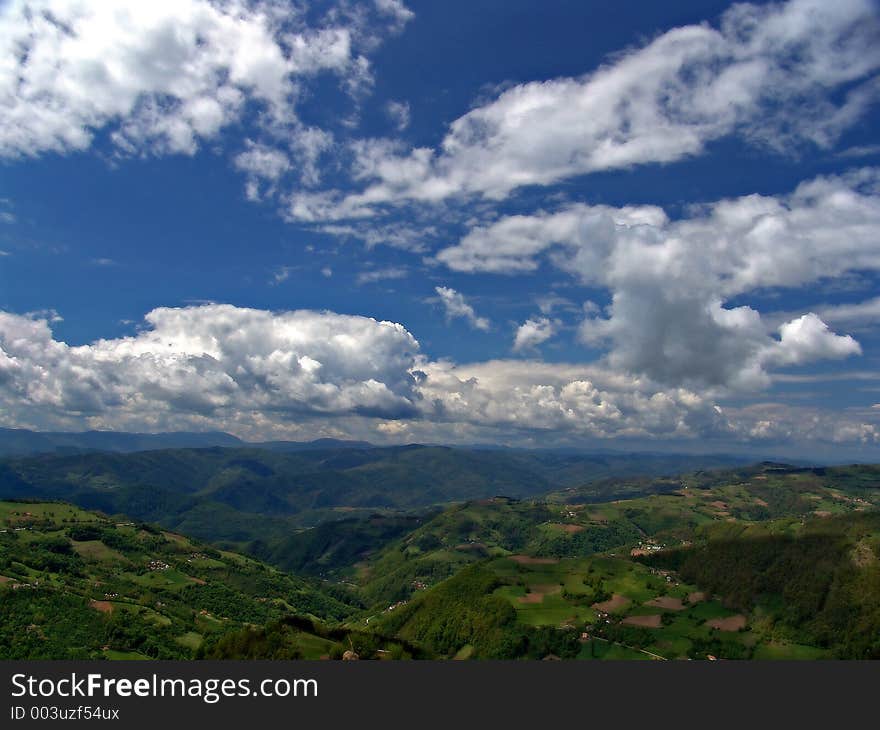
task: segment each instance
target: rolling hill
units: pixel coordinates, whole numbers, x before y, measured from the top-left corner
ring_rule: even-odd
[[[258,442],[246,442],[233,435],[223,432],[185,432],[139,433],[112,431],[61,432],[41,432],[24,429],[0,428],[0,457],[60,453],[65,454],[101,451],[128,453],[147,450],[222,447],[249,447],[288,452],[318,449],[371,448],[368,442],[323,438],[306,442],[284,441]]]
[[[430,506],[502,494],[517,497],[535,496],[551,490],[604,480],[595,491],[608,497],[619,494],[609,477],[674,473],[676,469],[704,468],[731,461],[726,458],[659,455],[575,455],[563,453],[474,450],[414,445],[384,448],[349,447],[284,451],[250,448],[171,449],[123,453],[48,454],[0,460],[0,499],[21,497],[63,500],[111,514],[120,513],[247,551],[255,540],[258,554],[277,558],[279,564],[294,565],[278,553],[277,544],[299,529],[358,514],[371,515],[377,511],[422,509]],[[648,482],[629,487],[641,492],[670,486]]]
[[[338,622],[360,610],[359,601],[347,591],[286,574],[248,557],[216,549],[198,541],[144,523],[115,519],[66,504],[47,502],[0,502],[0,658],[191,658],[237,629],[297,615],[311,621]],[[328,642],[317,642],[327,650]]]
[[[880,467],[868,466],[810,469],[763,463],[746,469],[682,476],[677,491],[608,502],[581,501],[585,495],[569,489],[540,501],[480,500],[446,509],[360,566],[354,574],[364,601],[374,606],[374,618],[386,630],[427,645],[439,653],[501,658],[534,654],[535,646],[553,646],[552,654],[588,658],[746,658],[879,657],[877,599],[880,588]],[[577,631],[589,637],[578,647],[528,632],[524,627]],[[461,594],[474,590],[479,589],[489,624],[479,624],[461,604]]]
[[[412,447],[392,450],[330,449],[288,454],[247,449],[206,449],[39,457],[0,461],[0,482],[6,490],[44,502],[0,502],[0,656],[121,658],[166,657],[261,658],[340,657],[347,649],[364,658],[572,658],[589,659],[762,658],[880,658],[880,561],[880,466],[805,468],[769,462],[666,476],[607,477],[532,495],[536,478],[544,488],[561,462],[532,454],[487,453]],[[470,488],[493,492],[503,480],[526,495],[458,499],[456,480],[467,480]],[[378,495],[385,479],[391,488],[382,506],[346,506],[345,501]],[[406,493],[407,473],[418,486],[435,470],[433,489]],[[248,489],[267,514],[241,510]],[[215,537],[189,537],[169,523],[210,531]],[[237,539],[250,550],[250,558],[223,548]],[[501,457],[508,470],[483,479]],[[72,495],[81,506],[44,501]],[[297,527],[304,514],[318,522],[309,529]],[[314,508],[314,499],[329,497],[332,507]],[[164,527],[155,527],[143,515],[160,515]],[[121,516],[121,504],[134,509],[134,519]],[[440,494],[451,501],[427,505]]]

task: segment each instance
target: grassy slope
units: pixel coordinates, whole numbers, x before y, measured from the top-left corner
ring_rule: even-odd
[[[209,645],[225,634],[249,623],[264,623],[292,613],[333,621],[344,618],[357,609],[313,583],[284,574],[255,560],[232,553],[221,552],[177,534],[126,521],[119,522],[69,505],[49,503],[0,503],[0,651],[2,658],[110,658],[128,653],[161,658],[191,657],[205,642]]]

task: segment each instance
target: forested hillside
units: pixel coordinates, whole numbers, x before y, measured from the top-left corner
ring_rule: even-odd
[[[339,506],[311,528],[298,527],[292,515],[246,512],[207,496],[247,473],[264,477],[248,482],[263,499],[290,464],[316,464],[317,454],[269,455],[214,449],[82,457],[44,457],[4,462],[3,483],[17,493],[75,493],[78,502],[110,506],[106,512],[87,511],[61,502],[15,501],[0,504],[0,657],[338,658],[347,652],[362,658],[606,658],[663,659],[880,658],[880,466],[805,468],[772,463],[659,477],[604,478],[591,485],[561,488],[538,497],[491,496],[410,510]],[[404,474],[409,459],[435,465],[458,456],[413,448],[380,458],[354,450],[325,457],[343,471]],[[179,524],[213,524],[214,541],[194,539],[167,527],[174,520]],[[163,528],[115,509],[122,502],[148,514],[165,514]],[[229,538],[242,540],[251,558],[223,549]],[[480,456],[457,460],[479,475]],[[152,487],[167,467],[166,490]]]
[[[263,624],[291,613],[336,623],[360,609],[359,601],[346,590],[291,576],[252,559],[224,551],[141,522],[118,521],[62,503],[0,502],[0,658],[189,658],[224,635],[247,624]]]
[[[747,612],[758,611],[762,618],[786,630],[794,641],[828,648],[841,658],[880,658],[880,513],[870,512],[811,519],[803,523],[774,522],[764,525],[728,524],[699,533],[697,544],[658,552],[641,558],[648,564],[675,570],[686,580],[709,592],[723,596],[726,605]]]
[[[284,548],[298,529],[357,515],[370,517],[378,511],[418,510],[434,505],[502,494],[515,497],[535,496],[555,489],[604,480],[595,492],[607,499],[619,494],[616,484],[607,480],[610,475],[650,475],[725,460],[721,457],[681,457],[666,455],[576,455],[541,452],[473,450],[418,446],[382,448],[358,448],[348,447],[285,452],[262,449],[175,449],[130,453],[97,453],[41,456],[0,460],[0,498],[34,498],[69,501],[87,509],[124,514],[236,549],[252,552],[287,567],[302,568],[301,547],[294,539],[288,555]],[[655,487],[648,481],[631,489],[651,492]]]

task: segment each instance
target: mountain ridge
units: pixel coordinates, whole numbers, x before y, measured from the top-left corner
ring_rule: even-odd
[[[0,458],[55,453],[81,453],[95,451],[102,451],[122,453],[176,448],[249,447],[278,451],[309,450],[315,448],[371,448],[372,444],[362,441],[322,438],[303,442],[278,440],[261,442],[247,442],[234,435],[220,431],[193,432],[179,431],[150,433],[94,430],[80,432],[40,431],[24,429],[0,428]]]

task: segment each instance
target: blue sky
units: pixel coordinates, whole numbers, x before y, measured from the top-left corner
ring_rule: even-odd
[[[160,2],[6,2],[0,10],[0,54],[15,60],[0,72],[0,425],[37,428],[159,430],[220,428],[248,438],[357,437],[379,442],[423,441],[541,446],[727,450],[869,459],[880,455],[880,104],[880,17],[870,0],[770,3],[398,2]]]

